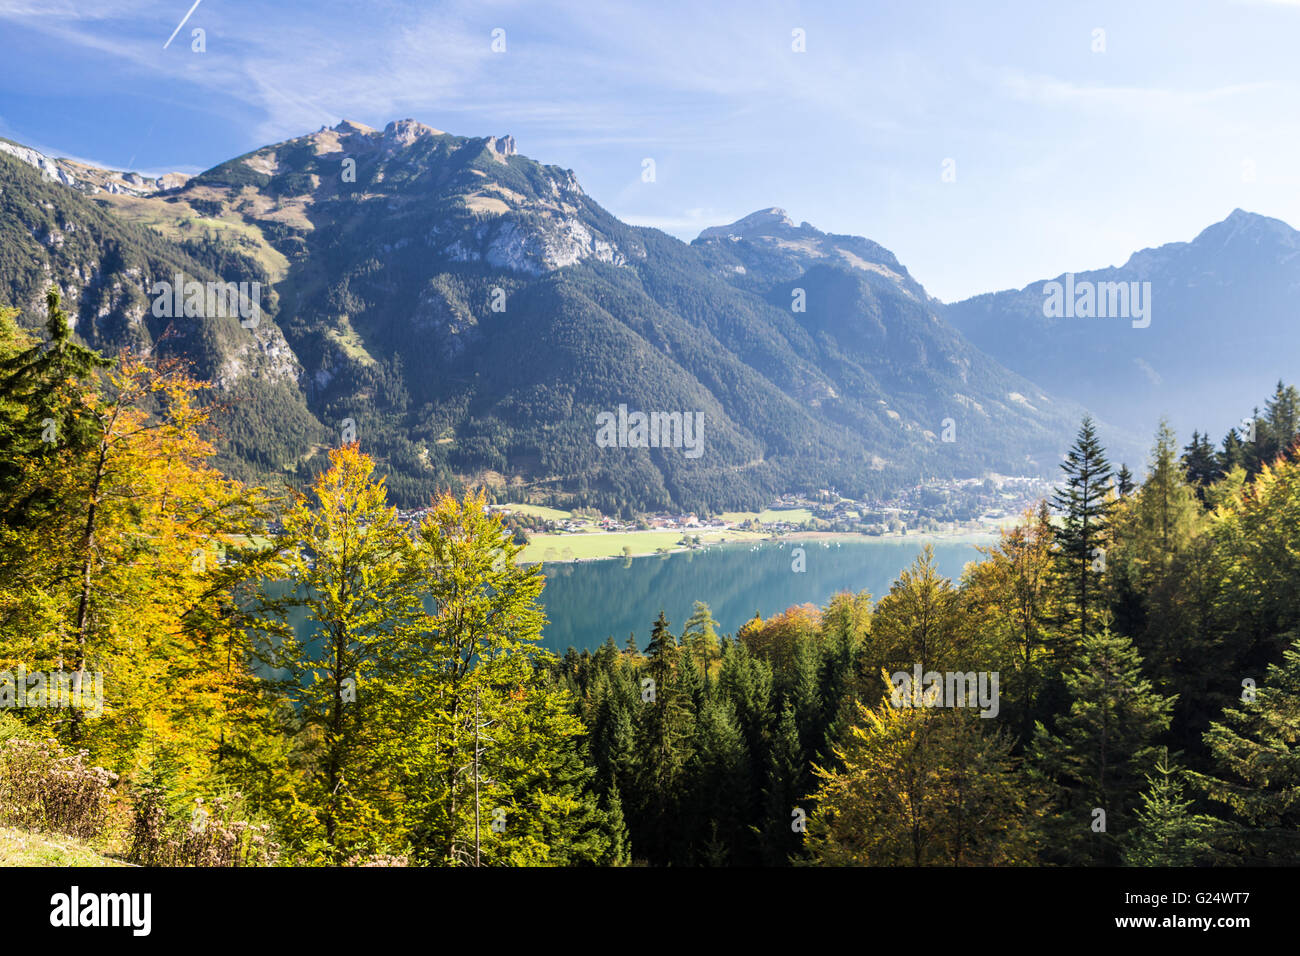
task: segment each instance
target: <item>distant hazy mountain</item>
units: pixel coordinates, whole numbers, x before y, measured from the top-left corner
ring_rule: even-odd
[[[1149,282],[1149,326],[1136,328],[1148,319],[1109,317],[1044,316],[1051,281],[1066,285],[1066,276],[1032,283],[1023,289],[982,295],[948,306],[942,313],[977,346],[1014,371],[1050,385],[1054,392],[1076,400],[1112,424],[1149,438],[1160,415],[1166,415],[1184,440],[1193,429],[1209,430],[1216,441],[1269,395],[1278,379],[1300,380],[1300,235],[1284,222],[1238,210],[1189,241],[1137,252],[1121,267],[1072,274],[1076,305],[1086,289],[1119,282],[1143,292]],[[1118,301],[1119,288],[1107,286],[1100,295]]]
[[[928,476],[1035,472],[1054,467],[1080,411],[980,353],[944,322],[940,308],[887,250],[863,238],[827,235],[771,209],[704,233],[692,244],[618,221],[583,192],[572,172],[519,156],[510,137],[464,138],[405,119],[379,131],[348,122],[238,157],[192,178],[137,183],[123,174],[79,170],[44,156],[0,157],[5,178],[0,227],[17,242],[0,263],[0,280],[35,325],[40,288],[49,276],[68,288],[89,287],[79,303],[78,330],[100,346],[168,341],[201,354],[200,369],[255,410],[234,420],[229,454],[250,471],[295,470],[351,432],[386,465],[397,499],[414,505],[453,477],[609,507],[724,507],[766,504],[775,492],[832,487],[862,495]],[[147,310],[150,284],[176,273],[266,283],[264,326],[254,330],[198,319],[156,320]],[[601,447],[596,442],[598,415],[626,411],[703,413],[703,451],[693,458],[678,448]]]

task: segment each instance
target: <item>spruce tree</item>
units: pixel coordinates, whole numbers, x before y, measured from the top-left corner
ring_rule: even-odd
[[[745,820],[757,821],[762,812],[762,795],[766,782],[766,763],[771,744],[771,724],[773,720],[773,676],[770,664],[754,655],[740,641],[728,641],[725,647],[718,689],[732,704],[750,761],[750,780],[741,797]],[[742,856],[733,862],[745,865],[753,865],[758,862],[756,858]]]
[[[1133,492],[1135,485],[1133,477],[1126,464],[1122,464],[1118,473],[1117,473],[1115,485],[1118,496],[1122,498],[1126,497]]]
[[[1244,864],[1295,864],[1300,861],[1300,638],[1294,637],[1280,664],[1270,664],[1259,687],[1244,691],[1237,706],[1226,708],[1221,719],[1212,723],[1204,738],[1214,761],[1215,771],[1207,774],[1191,773],[1192,779],[1210,798],[1230,809],[1235,826],[1225,828],[1225,848]]]
[[[683,785],[691,758],[695,724],[692,700],[683,691],[680,680],[681,650],[662,610],[654,624],[647,652],[646,675],[653,684],[643,684],[637,727],[636,831],[644,840],[637,848],[655,865],[666,865],[681,847],[685,836],[678,822]]]
[[[1292,449],[1300,427],[1300,394],[1294,386],[1287,387],[1279,379],[1274,394],[1266,402],[1265,411],[1259,426],[1259,455],[1261,463],[1271,463]]]
[[[693,607],[693,613],[688,619],[683,630],[682,642],[701,670],[702,674],[707,678],[710,674],[714,663],[719,659],[721,651],[716,622],[707,603],[696,601]]]
[[[1223,477],[1223,471],[1207,436],[1194,431],[1191,442],[1185,447],[1181,461],[1187,482],[1194,488],[1199,499],[1205,502],[1205,489]]]
[[[1109,497],[1111,469],[1099,440],[1092,417],[1085,417],[1076,440],[1061,466],[1066,476],[1065,484],[1053,494],[1053,504],[1063,517],[1056,534],[1061,577],[1068,606],[1072,614],[1070,623],[1080,642],[1087,638],[1101,602],[1101,576],[1111,504]]]
[[[1246,466],[1246,455],[1241,441],[1235,428],[1226,433],[1222,442],[1221,450],[1217,456],[1219,468],[1224,474],[1230,473],[1234,468]]]
[[[762,819],[758,831],[764,866],[787,866],[793,856],[802,850],[803,834],[793,829],[794,811],[799,808],[806,815],[811,814],[811,802],[805,799],[810,789],[808,766],[803,760],[794,709],[787,700],[781,712],[767,760]]]
[[[1168,729],[1173,700],[1157,694],[1142,673],[1142,660],[1129,640],[1102,628],[1082,641],[1076,664],[1064,675],[1071,706],[1051,730],[1039,722],[1030,752],[1035,775],[1054,802],[1058,814],[1052,825],[1051,843],[1060,862],[1114,865],[1119,859],[1117,837],[1125,833],[1138,800],[1143,770],[1153,756],[1156,739]]]
[[[61,448],[75,453],[93,448],[98,442],[102,426],[79,397],[98,370],[110,367],[114,362],[74,340],[67,316],[60,306],[60,293],[52,286],[46,296],[47,316],[45,341],[34,342],[29,334],[12,324],[13,313],[0,312],[0,432],[0,522],[30,526],[40,522],[48,503],[37,488],[14,498],[21,477],[33,458]]]
[[[1153,772],[1146,775],[1147,789],[1141,796],[1141,805],[1134,813],[1133,826],[1123,848],[1123,863],[1128,866],[1193,866],[1207,861],[1212,850],[1210,838],[1215,828],[1215,820],[1211,816],[1191,812],[1194,801],[1185,795],[1183,783],[1185,771],[1170,762],[1168,749],[1162,749],[1154,762]]]
[[[697,719],[693,753],[680,814],[676,823],[690,838],[689,854],[679,856],[674,862],[686,864],[726,865],[744,861],[747,847],[752,842],[747,831],[744,795],[752,780],[748,751],[729,702],[720,697],[713,697],[706,702]]]
[[[623,813],[622,797],[617,785],[612,785],[605,793],[601,803],[607,819],[606,828],[609,835],[609,842],[605,857],[600,862],[607,866],[624,866],[629,864],[632,858],[630,841]]]

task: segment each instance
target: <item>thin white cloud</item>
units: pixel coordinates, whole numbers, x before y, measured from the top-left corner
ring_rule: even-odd
[[[1276,89],[1276,85],[1269,82],[1240,83],[1202,90],[1184,90],[1152,87],[1092,85],[1077,83],[1049,76],[1025,73],[1019,70],[1007,69],[1001,72],[1001,87],[1011,98],[1054,106],[1063,105],[1108,109],[1119,109],[1142,113],[1167,113],[1170,109],[1206,106],[1227,100]]]

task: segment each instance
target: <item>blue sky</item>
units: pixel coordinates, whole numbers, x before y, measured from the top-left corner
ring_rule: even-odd
[[[459,135],[514,134],[522,154],[575,170],[586,191],[618,217],[692,239],[699,230],[774,204],[824,230],[865,235],[890,248],[930,292],[946,300],[1026,284],[1040,277],[1121,263],[1136,249],[1191,237],[1238,206],[1300,225],[1300,0],[1125,0],[1121,2],[913,2],[723,3],[379,2],[202,0],[169,48],[163,46],[194,0],[0,0],[0,135],[52,152],[117,168],[195,172],[261,145],[350,119],[376,127],[407,116]],[[642,159],[656,160],[656,182],[641,182]],[[190,49],[195,27],[206,32],[206,53]],[[505,30],[505,53],[490,49],[496,28]],[[804,30],[806,52],[791,50],[794,29]],[[955,182],[942,181],[943,160],[955,160]],[[1094,52],[1096,29],[1104,30],[1105,51]]]

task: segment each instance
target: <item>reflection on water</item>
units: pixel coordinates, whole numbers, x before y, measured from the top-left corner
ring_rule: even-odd
[[[825,604],[836,592],[868,590],[877,600],[927,543],[919,537],[900,539],[863,538],[828,542],[802,541],[714,547],[704,551],[629,559],[546,565],[547,584],[542,596],[549,621],[544,632],[544,646],[561,653],[571,647],[592,650],[612,635],[621,647],[631,633],[643,649],[648,641],[651,625],[661,608],[666,612],[674,633],[679,633],[697,600],[709,603],[721,633],[733,633],[757,612],[766,617],[798,603]],[[980,559],[975,546],[993,541],[992,536],[932,541],[939,570],[956,580],[966,562]],[[792,570],[794,548],[804,547],[806,572],[797,573]]]

